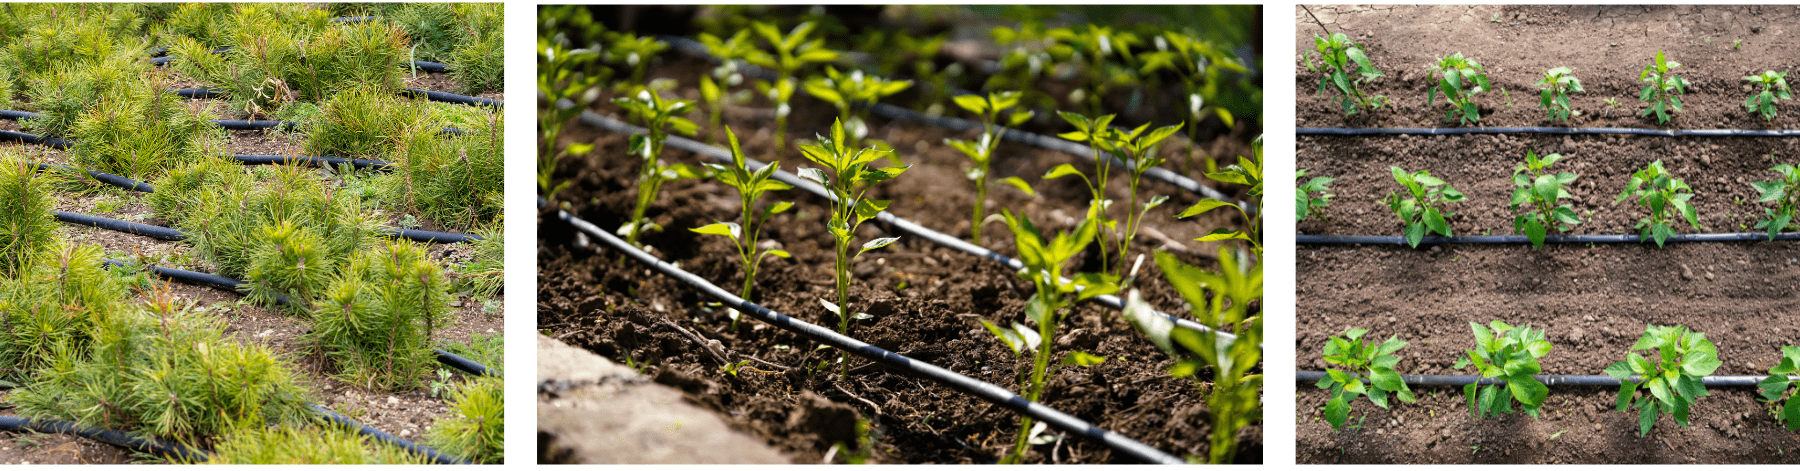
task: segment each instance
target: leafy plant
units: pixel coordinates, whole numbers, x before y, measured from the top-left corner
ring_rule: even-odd
[[[785,149],[787,118],[791,111],[789,104],[793,93],[797,88],[797,75],[807,64],[833,62],[838,58],[838,53],[825,47],[823,38],[807,40],[817,24],[809,21],[797,25],[784,36],[774,24],[753,21],[751,29],[770,44],[774,54],[759,50],[750,50],[743,59],[752,64],[776,70],[779,78],[774,82],[758,81],[758,88],[776,103],[776,150]]]
[[[1709,395],[1701,379],[1721,366],[1715,345],[1704,337],[1704,333],[1690,332],[1686,326],[1662,326],[1650,325],[1643,336],[1631,347],[1626,361],[1618,362],[1606,368],[1605,374],[1622,380],[1617,403],[1617,410],[1622,412],[1631,407],[1639,408],[1640,436],[1646,435],[1653,426],[1659,414],[1670,414],[1681,427],[1688,427],[1689,409],[1697,398]],[[1661,362],[1655,363],[1638,354],[1637,350],[1651,350],[1658,353]],[[1648,389],[1652,393],[1633,402],[1634,393],[1640,388]]]
[[[1063,269],[1095,236],[1099,224],[1091,219],[1084,220],[1073,234],[1062,232],[1049,241],[1024,215],[1016,217],[1008,210],[1002,210],[1008,227],[1013,232],[1021,261],[1025,266],[1018,275],[1033,283],[1036,292],[1027,300],[1026,317],[1036,325],[1035,329],[1016,322],[1008,330],[983,319],[982,324],[1017,355],[1031,352],[1033,360],[1029,374],[1018,373],[1026,400],[1035,402],[1040,398],[1047,379],[1046,375],[1052,355],[1051,349],[1058,327],[1064,318],[1061,311],[1075,302],[1093,297],[1117,292],[1119,284],[1117,276],[1098,273],[1080,273],[1069,279],[1062,278]],[[1021,418],[1021,427],[1012,453],[1002,463],[1017,463],[1022,461],[1031,439],[1032,419]]]
[[[645,124],[649,134],[633,134],[630,139],[630,153],[637,157],[640,163],[638,179],[638,196],[631,219],[616,231],[630,244],[642,247],[637,241],[646,230],[661,231],[661,227],[647,220],[644,214],[658,197],[662,183],[684,178],[700,178],[705,174],[686,164],[665,164],[659,159],[670,130],[683,135],[693,135],[697,130],[697,125],[688,119],[678,116],[691,110],[691,102],[684,100],[665,100],[657,93],[647,89],[640,89],[634,97],[613,99],[615,103]]]
[[[1428,230],[1448,237],[1452,236],[1452,231],[1446,219],[1455,214],[1445,211],[1440,207],[1445,203],[1460,202],[1466,199],[1465,195],[1442,180],[1430,175],[1429,171],[1408,172],[1399,166],[1391,166],[1390,170],[1394,179],[1406,188],[1407,194],[1393,193],[1387,194],[1386,201],[1390,209],[1401,221],[1405,227],[1405,235],[1408,245],[1416,248]]]
[[[971,240],[980,245],[981,229],[985,222],[984,213],[990,167],[994,151],[1002,140],[1006,129],[999,124],[1001,114],[1018,105],[1020,92],[999,92],[986,95],[962,95],[953,99],[958,106],[983,118],[984,131],[979,141],[970,141],[946,138],[944,142],[968,156],[975,165],[964,170],[967,177],[975,183],[976,195],[973,208]],[[1007,126],[1016,126],[1031,118],[1033,112],[1027,111],[1011,112],[1006,119]],[[1026,182],[1015,176],[999,180],[1029,194],[1036,194]]]
[[[881,98],[899,93],[911,87],[912,81],[897,81],[866,74],[859,70],[854,70],[848,73],[841,73],[834,67],[827,65],[825,69],[826,76],[809,78],[803,85],[805,91],[816,98],[831,104],[837,109],[839,118],[848,124],[852,147],[869,136],[870,130],[865,118],[866,112],[857,113],[853,105],[858,103],[869,104],[878,103]]]
[[[1672,70],[1681,66],[1678,62],[1666,60],[1663,51],[1659,50],[1655,56],[1654,61],[1641,72],[1640,80],[1647,83],[1640,93],[1640,101],[1649,102],[1650,106],[1638,114],[1642,117],[1655,113],[1659,123],[1668,123],[1670,111],[1679,111],[1683,108],[1680,98],[1689,83],[1687,79],[1672,75]]]
[[[1526,162],[1516,167],[1512,180],[1515,188],[1510,201],[1511,208],[1516,213],[1524,207],[1524,212],[1516,214],[1514,220],[1515,232],[1526,235],[1536,249],[1542,247],[1548,227],[1554,224],[1563,233],[1582,222],[1574,211],[1571,203],[1556,204],[1559,200],[1572,197],[1565,187],[1578,178],[1575,174],[1567,172],[1548,174],[1548,168],[1563,158],[1562,154],[1548,154],[1540,159],[1533,151],[1528,150]]]
[[[554,200],[556,194],[568,186],[569,182],[553,182],[552,177],[562,156],[570,154],[583,155],[592,150],[594,145],[572,143],[562,150],[557,148],[563,127],[597,100],[599,84],[610,78],[611,70],[597,67],[598,52],[584,49],[568,49],[568,37],[559,34],[553,38],[538,37],[537,89],[550,105],[539,111],[539,138],[537,182],[541,196],[547,200]],[[585,14],[585,8],[572,8]]]
[[[1770,240],[1780,231],[1792,227],[1800,226],[1800,221],[1796,221],[1796,209],[1800,207],[1800,170],[1789,164],[1781,164],[1769,169],[1781,175],[1781,179],[1775,181],[1750,183],[1761,195],[1757,203],[1777,202],[1777,208],[1765,208],[1766,219],[1760,219],[1754,228],[1767,230]]]
[[[1318,95],[1326,93],[1328,84],[1342,97],[1340,103],[1345,115],[1354,115],[1359,112],[1372,112],[1389,103],[1384,95],[1373,95],[1363,90],[1365,85],[1384,75],[1372,65],[1363,46],[1350,40],[1344,33],[1332,33],[1329,38],[1315,36],[1315,51],[1319,54],[1320,64],[1315,66],[1310,56],[1305,56],[1305,64],[1309,70],[1324,73],[1319,82]]]
[[[856,316],[848,305],[850,276],[854,258],[864,252],[886,246],[896,241],[898,237],[877,238],[864,243],[854,255],[849,251],[859,224],[875,217],[889,206],[891,201],[865,198],[866,194],[874,185],[892,179],[907,170],[911,166],[872,167],[872,163],[889,155],[892,152],[872,147],[857,149],[847,144],[846,132],[841,120],[833,123],[830,137],[820,136],[818,142],[800,145],[802,153],[810,160],[824,168],[800,168],[798,175],[819,184],[831,191],[831,213],[827,221],[828,230],[834,237],[837,304],[819,299],[826,309],[839,317],[839,333],[847,333],[850,319]],[[847,377],[849,365],[840,359],[843,369],[841,376]]]
[[[1110,178],[1111,160],[1104,157],[1102,153],[1113,141],[1112,134],[1118,132],[1109,125],[1116,115],[1105,115],[1094,118],[1071,112],[1058,112],[1059,116],[1075,127],[1075,131],[1059,134],[1061,138],[1087,143],[1091,154],[1095,156],[1095,175],[1091,178],[1082,174],[1070,164],[1061,164],[1053,168],[1041,178],[1048,180],[1073,175],[1081,178],[1090,190],[1091,200],[1084,219],[1095,221],[1096,227],[1115,228],[1118,221],[1109,219],[1108,212],[1112,202],[1106,195],[1106,186]],[[1111,268],[1108,252],[1108,241],[1104,238],[1113,231],[1096,231],[1096,242],[1099,246],[1099,255],[1103,267]],[[1121,253],[1116,257],[1123,258],[1125,254]]]
[[[1228,207],[1238,210],[1247,227],[1245,231],[1237,231],[1226,228],[1215,228],[1206,235],[1194,240],[1204,241],[1243,240],[1247,242],[1260,263],[1262,252],[1260,243],[1262,223],[1260,211],[1254,216],[1243,206],[1210,198],[1202,198],[1199,202],[1178,214],[1176,218],[1186,218],[1221,207]],[[1251,187],[1246,196],[1257,198],[1262,196],[1262,175],[1263,141],[1261,136],[1251,142],[1252,157],[1241,157],[1238,164],[1228,166],[1220,171],[1206,174],[1208,178],[1224,183],[1246,185]]]
[[[1428,89],[1427,107],[1432,106],[1435,96],[1441,92],[1451,106],[1444,121],[1458,120],[1461,125],[1479,121],[1479,108],[1471,101],[1474,95],[1492,88],[1483,66],[1473,59],[1465,58],[1460,52],[1439,59],[1438,63],[1429,67],[1428,75],[1434,75],[1435,86]]]
[[[1477,342],[1477,348],[1466,352],[1466,356],[1455,364],[1452,368],[1461,369],[1472,365],[1483,379],[1506,382],[1505,386],[1494,384],[1479,386],[1473,383],[1464,386],[1464,392],[1471,411],[1478,419],[1512,412],[1511,402],[1517,400],[1525,412],[1535,418],[1548,393],[1548,387],[1531,376],[1541,371],[1538,361],[1554,347],[1544,338],[1545,330],[1534,331],[1528,326],[1513,327],[1495,319],[1486,328],[1474,322],[1469,323]]]
[[[1753,113],[1759,113],[1767,121],[1772,121],[1777,115],[1776,104],[1777,100],[1792,100],[1792,95],[1784,77],[1787,72],[1777,72],[1770,70],[1758,75],[1744,77],[1745,81],[1760,87],[1761,91],[1749,97],[1745,103],[1747,110]]]
[[[1186,127],[1189,153],[1184,154],[1183,174],[1193,170],[1193,158],[1197,155],[1206,159],[1206,171],[1214,171],[1216,165],[1199,145],[1191,144],[1201,142],[1201,123],[1209,117],[1217,117],[1226,128],[1235,128],[1235,115],[1227,108],[1219,105],[1229,83],[1224,72],[1246,73],[1248,69],[1228,48],[1176,31],[1163,31],[1161,35],[1151,39],[1157,50],[1136,55],[1144,63],[1139,72],[1147,74],[1160,70],[1170,70],[1180,76],[1189,121],[1196,125]]]
[[[621,85],[640,84],[644,83],[644,76],[649,65],[657,55],[668,48],[667,44],[651,36],[640,37],[630,32],[608,32],[609,39],[603,43],[605,47],[601,52],[601,59],[613,63],[621,63],[631,68],[632,74],[628,82],[621,82]]]
[[[1322,221],[1326,219],[1322,212],[1329,202],[1335,195],[1327,192],[1331,190],[1326,186],[1336,179],[1329,177],[1315,177],[1303,184],[1297,185],[1296,190],[1296,221],[1303,221],[1309,216],[1317,214]],[[1301,169],[1296,172],[1296,179],[1304,178],[1310,172],[1306,169]]]
[[[1182,262],[1175,256],[1160,251],[1155,256],[1158,266],[1187,303],[1198,321],[1213,330],[1200,331],[1178,325],[1151,309],[1136,289],[1130,293],[1125,311],[1134,328],[1177,361],[1168,371],[1175,378],[1189,377],[1201,385],[1203,367],[1212,367],[1211,387],[1207,402],[1213,425],[1209,461],[1216,464],[1231,463],[1235,455],[1237,430],[1261,418],[1262,411],[1260,399],[1263,376],[1247,373],[1262,360],[1262,316],[1250,312],[1251,303],[1262,298],[1262,264],[1243,262],[1228,249],[1220,247],[1220,271],[1212,272]],[[1228,331],[1237,337],[1231,341],[1223,340],[1216,334]]]
[[[1546,71],[1544,77],[1536,85],[1546,87],[1540,90],[1540,107],[1546,111],[1548,119],[1552,121],[1567,121],[1572,114],[1579,114],[1572,110],[1569,92],[1585,92],[1579,80],[1572,75],[1572,71],[1566,67],[1557,67]]]
[[[736,246],[744,276],[741,298],[750,301],[755,275],[764,256],[772,255],[783,258],[790,258],[785,250],[758,247],[761,232],[769,217],[784,212],[794,205],[790,202],[779,202],[759,208],[757,204],[765,192],[790,190],[792,185],[770,178],[779,170],[779,162],[772,162],[755,171],[749,169],[737,138],[730,128],[725,128],[733,160],[732,168],[710,163],[705,164],[713,173],[718,180],[739,190],[741,212],[740,223],[718,222],[690,230],[697,233],[718,235],[730,238]],[[729,315],[732,320],[731,330],[736,331],[741,312],[731,309]]]
[[[1318,388],[1330,390],[1331,398],[1324,409],[1324,418],[1336,429],[1341,428],[1350,413],[1350,404],[1360,395],[1367,395],[1372,403],[1388,409],[1388,394],[1404,402],[1415,402],[1416,398],[1393,367],[1401,360],[1392,354],[1409,344],[1393,336],[1378,345],[1358,339],[1369,331],[1365,329],[1348,329],[1343,338],[1331,337],[1323,350],[1323,358],[1328,364],[1339,365],[1344,369],[1326,368],[1327,375],[1316,384]]]
[[[1687,202],[1693,197],[1691,189],[1683,180],[1674,178],[1666,171],[1660,160],[1656,160],[1643,169],[1633,174],[1625,189],[1613,203],[1616,204],[1632,197],[1637,197],[1637,203],[1651,210],[1650,217],[1644,218],[1635,226],[1641,230],[1640,241],[1653,239],[1660,248],[1666,239],[1675,233],[1669,222],[1675,218],[1671,212],[1680,214],[1697,230],[1701,228],[1698,222],[1696,208]]]
[[[698,38],[708,49],[711,54],[721,60],[722,64],[713,70],[710,75],[702,75],[698,87],[702,99],[707,105],[709,113],[708,140],[712,143],[718,143],[718,132],[721,128],[723,108],[726,103],[743,103],[748,101],[748,91],[743,91],[739,94],[727,94],[730,87],[740,85],[743,80],[743,75],[738,66],[739,60],[756,50],[750,39],[751,29],[741,29],[729,39],[723,40],[716,36],[705,32],[699,33]]]
[[[1782,423],[1791,431],[1800,430],[1800,394],[1789,394],[1790,387],[1800,383],[1790,379],[1790,375],[1800,374],[1800,347],[1783,346],[1781,362],[1769,370],[1769,376],[1759,382],[1758,387],[1765,400],[1776,413],[1777,420]]]

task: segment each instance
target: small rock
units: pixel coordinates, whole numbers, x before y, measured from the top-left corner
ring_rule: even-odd
[[[1595,318],[1590,315],[1586,315],[1588,316],[1584,316],[1584,321],[1589,322],[1594,322]]]
[[[401,431],[400,431],[399,435],[402,437],[408,437],[412,435],[412,431],[409,429],[405,429]]]
[[[1706,272],[1704,276],[1707,280],[1712,281],[1715,279],[1715,275],[1711,272]]]
[[[1680,276],[1685,280],[1693,280],[1695,277],[1691,269],[1687,265],[1683,264],[1681,267],[1681,272]]]
[[[390,396],[391,397],[387,398],[387,403],[391,405],[396,404],[400,402],[396,397]]]

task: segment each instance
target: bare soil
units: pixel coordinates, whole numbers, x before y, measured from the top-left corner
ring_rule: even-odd
[[[1793,345],[1800,319],[1787,308],[1800,284],[1800,247],[1786,242],[1717,243],[1554,245],[1452,245],[1415,249],[1399,246],[1301,245],[1297,254],[1297,367],[1317,371],[1327,366],[1319,357],[1327,339],[1349,328],[1371,328],[1370,338],[1396,335],[1412,344],[1399,352],[1403,373],[1471,374],[1451,366],[1474,341],[1468,324],[1498,320],[1546,329],[1555,349],[1541,361],[1546,374],[1593,375],[1623,358],[1647,325],[1687,325],[1718,344],[1722,375],[1766,375],[1784,345]],[[1614,204],[1632,172],[1659,158],[1674,175],[1690,183],[1704,232],[1748,232],[1764,211],[1750,182],[1771,180],[1773,161],[1786,161],[1800,141],[1785,139],[1500,135],[1492,136],[1299,137],[1297,166],[1337,179],[1327,221],[1307,220],[1297,229],[1306,234],[1395,235],[1402,229],[1381,198],[1400,189],[1387,167],[1426,170],[1467,194],[1470,200],[1448,205],[1455,234],[1513,234],[1510,177],[1528,149],[1567,156],[1552,168],[1580,175],[1569,189],[1583,221],[1572,234],[1633,234],[1647,210],[1631,201]],[[1716,389],[1694,406],[1691,427],[1682,428],[1665,416],[1647,436],[1639,438],[1636,412],[1615,412],[1616,389],[1555,387],[1538,420],[1519,415],[1479,421],[1472,418],[1460,388],[1423,388],[1420,402],[1384,410],[1366,401],[1354,402],[1350,425],[1335,432],[1319,415],[1328,395],[1310,384],[1299,384],[1296,459],[1303,463],[1791,463],[1800,440],[1776,422],[1753,389]],[[1695,72],[1725,73],[1727,59],[1757,56],[1749,49],[1780,44],[1781,21],[1795,9],[1747,7],[1497,7],[1486,6],[1363,8],[1314,6],[1312,11],[1334,28],[1370,35],[1376,56],[1419,66],[1440,52],[1417,44],[1442,44],[1481,59],[1496,80],[1560,65],[1599,71],[1636,52],[1663,48],[1692,59],[1696,97],[1671,127],[1700,128],[1761,127],[1761,120],[1745,121],[1737,90],[1705,100],[1727,80]],[[1300,98],[1300,126],[1431,126],[1440,115],[1403,106],[1377,113],[1371,122],[1329,118],[1312,98]],[[1483,119],[1483,125],[1539,125],[1542,112],[1515,108]],[[1623,69],[1583,79],[1593,100],[1601,89],[1627,93]],[[1590,115],[1577,126],[1657,126],[1631,118],[1601,120]],[[1710,60],[1703,37],[1726,43]],[[1730,51],[1730,40],[1741,30],[1746,52]],[[1317,26],[1298,8],[1296,22],[1303,31]],[[1557,60],[1553,65],[1516,61],[1527,56]],[[1507,39],[1505,48],[1489,42],[1495,34]],[[1310,34],[1302,34],[1299,47],[1310,50]],[[1700,232],[1679,222],[1680,233]],[[1504,23],[1487,22],[1494,11]],[[1452,28],[1462,40],[1448,41]]]

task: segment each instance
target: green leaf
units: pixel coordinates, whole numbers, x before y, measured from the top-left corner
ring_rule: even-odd
[[[1085,181],[1085,175],[1082,174],[1070,164],[1065,163],[1057,166],[1048,172],[1041,178],[1046,180],[1059,178],[1072,175],[1082,177]]]
[[[1403,389],[1405,387],[1404,378],[1391,368],[1381,367],[1376,367],[1371,370],[1372,374],[1370,378],[1371,382],[1378,388],[1391,391]]]
[[[1008,177],[997,180],[998,183],[1009,185],[1027,194],[1027,195],[1036,196],[1036,193],[1030,185],[1021,178],[1015,176],[1013,177]]]
[[[1107,357],[1102,357],[1079,351],[1072,351],[1063,358],[1061,364],[1066,365],[1075,365],[1085,367],[1097,365],[1107,360]]]
[[[1705,376],[1710,374],[1723,364],[1714,353],[1701,351],[1699,352],[1689,352],[1684,356],[1684,360],[1681,369],[1688,374],[1696,376]]]
[[[1346,420],[1349,412],[1349,407],[1342,396],[1336,396],[1331,399],[1325,407],[1323,413],[1325,420],[1335,429],[1340,429]]]
[[[776,256],[782,258],[791,258],[790,254],[784,250],[778,249],[770,249],[765,252],[767,254]]]
[[[889,237],[885,238],[879,238],[868,241],[862,247],[858,254],[871,250],[880,248],[888,245],[899,239],[899,237]]]
[[[1617,396],[1617,401],[1616,410],[1622,412],[1627,410],[1631,403],[1631,400],[1638,384],[1627,380],[1626,380],[1621,382],[1621,386]]]
[[[1009,329],[1002,328],[982,318],[980,322],[988,331],[998,338],[1013,351],[1015,355],[1020,354],[1024,351],[1024,339],[1015,332]]]
[[[1640,436],[1644,436],[1653,426],[1656,418],[1657,408],[1652,404],[1645,404],[1640,406],[1639,420],[1640,428]]]
[[[729,222],[718,222],[697,228],[690,228],[690,231],[703,234],[710,234],[724,236],[728,237],[734,240],[739,240],[741,229],[738,224]]]
[[[1236,207],[1236,205],[1215,199],[1209,198],[1203,198],[1195,204],[1178,214],[1176,218],[1185,218],[1200,214],[1221,207]]]
[[[989,109],[988,102],[984,97],[974,94],[969,95],[954,96],[953,100],[958,106],[975,114],[986,115]]]

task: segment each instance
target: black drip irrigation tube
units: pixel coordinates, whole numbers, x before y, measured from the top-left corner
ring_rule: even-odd
[[[251,155],[232,155],[233,159],[241,163],[253,165],[275,165],[304,164],[325,167],[332,167],[344,165],[350,165],[358,169],[385,169],[391,167],[391,163],[377,160],[334,157],[314,156]]]
[[[403,88],[400,92],[401,96],[414,97],[422,96],[430,101],[464,104],[474,106],[482,106],[503,107],[503,100],[499,100],[468,96],[450,93],[407,88]]]
[[[883,365],[894,370],[949,386],[1063,430],[1099,441],[1109,447],[1145,462],[1165,464],[1184,464],[1184,460],[1121,435],[1105,430],[1074,417],[1021,397],[999,386],[974,379],[937,366],[876,347],[826,328],[789,317],[739,298],[701,278],[634,248],[612,234],[558,209],[557,217],[592,237],[597,238],[616,250],[651,267],[664,275],[685,283],[737,310],[764,322]],[[540,199],[540,208],[548,204]]]
[[[280,120],[229,120],[222,119],[207,121],[227,130],[258,130],[278,128],[283,131],[294,131],[302,124],[294,121]],[[44,115],[32,112],[12,110],[0,110],[0,119],[9,119],[14,120],[42,118]],[[470,133],[467,131],[452,127],[445,127],[438,133],[444,135],[460,135]]]
[[[13,141],[36,145],[42,145],[58,149],[67,149],[72,145],[67,141],[59,138],[39,136],[32,134],[10,131],[0,130],[0,141]]]
[[[1751,130],[1729,129],[1667,129],[1554,127],[1483,127],[1461,128],[1352,128],[1302,127],[1296,129],[1296,135],[1351,136],[1395,135],[1458,135],[1515,134],[1588,135],[1632,135],[1674,137],[1800,137],[1800,130]]]
[[[1477,375],[1414,375],[1405,374],[1400,375],[1406,384],[1416,386],[1464,386],[1469,384],[1486,385],[1505,385],[1506,381],[1495,378],[1487,378]],[[1606,375],[1533,375],[1533,378],[1548,386],[1571,386],[1616,387],[1622,385],[1622,380]],[[1708,387],[1754,387],[1769,375],[1721,375],[1701,377],[1701,383]],[[1299,371],[1296,375],[1298,383],[1316,383],[1326,377],[1326,373],[1321,371]],[[1800,376],[1790,376],[1790,380],[1800,380]]]
[[[94,171],[85,171],[86,174],[97,181],[135,191],[144,192],[154,192],[154,187],[149,184],[125,177],[109,173]],[[54,169],[74,173],[84,172],[84,171],[65,166],[45,163],[36,163],[39,171]]]
[[[876,220],[886,223],[895,230],[908,234],[960,251],[997,262],[1012,270],[1020,270],[1025,268],[1022,262],[991,250],[933,230],[897,216],[888,211],[882,211],[876,216]],[[728,151],[676,136],[670,136],[666,142],[671,146],[729,164],[734,160]],[[643,129],[584,110],[578,117],[579,122],[610,131],[629,134],[643,134]],[[802,179],[785,171],[777,171],[773,178],[823,198],[832,199],[831,192],[809,180]],[[1214,332],[1211,328],[1196,322],[1157,311],[1159,315],[1182,327],[1203,332]],[[1124,309],[1124,301],[1113,295],[1102,295],[1089,299],[1113,309]],[[746,158],[746,164],[753,172],[767,165],[754,159]],[[1226,332],[1216,332],[1217,337],[1234,342],[1237,336]]]
[[[163,66],[175,59],[173,56],[166,56],[169,48],[165,46],[150,49],[149,54],[148,63],[153,66]],[[437,62],[421,61],[413,61],[412,66],[420,70],[423,70],[429,73],[446,73],[450,71],[449,65]],[[222,54],[231,51],[233,47],[222,47],[209,51],[213,54]]]
[[[917,122],[961,132],[980,131],[985,127],[982,123],[951,117],[933,117],[901,107],[877,102],[864,104],[876,114],[892,119]],[[1003,127],[1002,139],[1015,141],[1042,148],[1074,155],[1090,160],[1095,160],[1095,155],[1087,146],[1058,138]],[[1248,214],[1256,214],[1258,207],[1239,201],[1183,175],[1159,167],[1146,170],[1145,175],[1171,184],[1188,191],[1200,194],[1205,197],[1234,203],[1244,208]],[[660,36],[658,38],[681,52],[716,63],[721,62],[701,43],[681,36]],[[740,61],[737,66],[751,75],[770,79],[774,78],[774,73],[763,68]],[[1111,155],[1104,155],[1111,164],[1129,168],[1127,164]],[[955,88],[950,95],[969,95],[975,93]]]
[[[177,241],[186,239],[186,235],[183,231],[176,229],[115,219],[68,212],[58,210],[53,212],[55,219],[63,222],[150,237],[163,240]]]
[[[132,450],[193,462],[202,462],[211,457],[207,452],[190,448],[180,444],[126,432],[90,427],[71,422],[33,420],[20,417],[0,417],[0,430],[20,432],[25,431],[50,434],[68,434],[90,439]]]
[[[392,435],[314,404],[307,404],[307,408],[331,422],[345,426],[361,434],[403,449],[411,453],[423,456],[437,464],[474,464],[463,460],[443,454],[433,449]]]
[[[1404,236],[1384,236],[1350,235],[1345,236],[1300,234],[1296,236],[1296,243],[1320,245],[1343,244],[1408,245]],[[1446,244],[1530,244],[1529,238],[1523,235],[1487,235],[1483,236],[1426,236],[1421,239],[1419,246]],[[1664,242],[1742,242],[1771,241],[1770,236],[1765,232],[1747,232],[1739,233],[1675,234],[1667,237]],[[1639,235],[1631,234],[1612,235],[1545,235],[1545,244],[1556,243],[1578,244],[1585,243],[1655,243],[1650,239],[1641,239]],[[1772,239],[1777,241],[1800,240],[1800,232],[1777,233]]]

